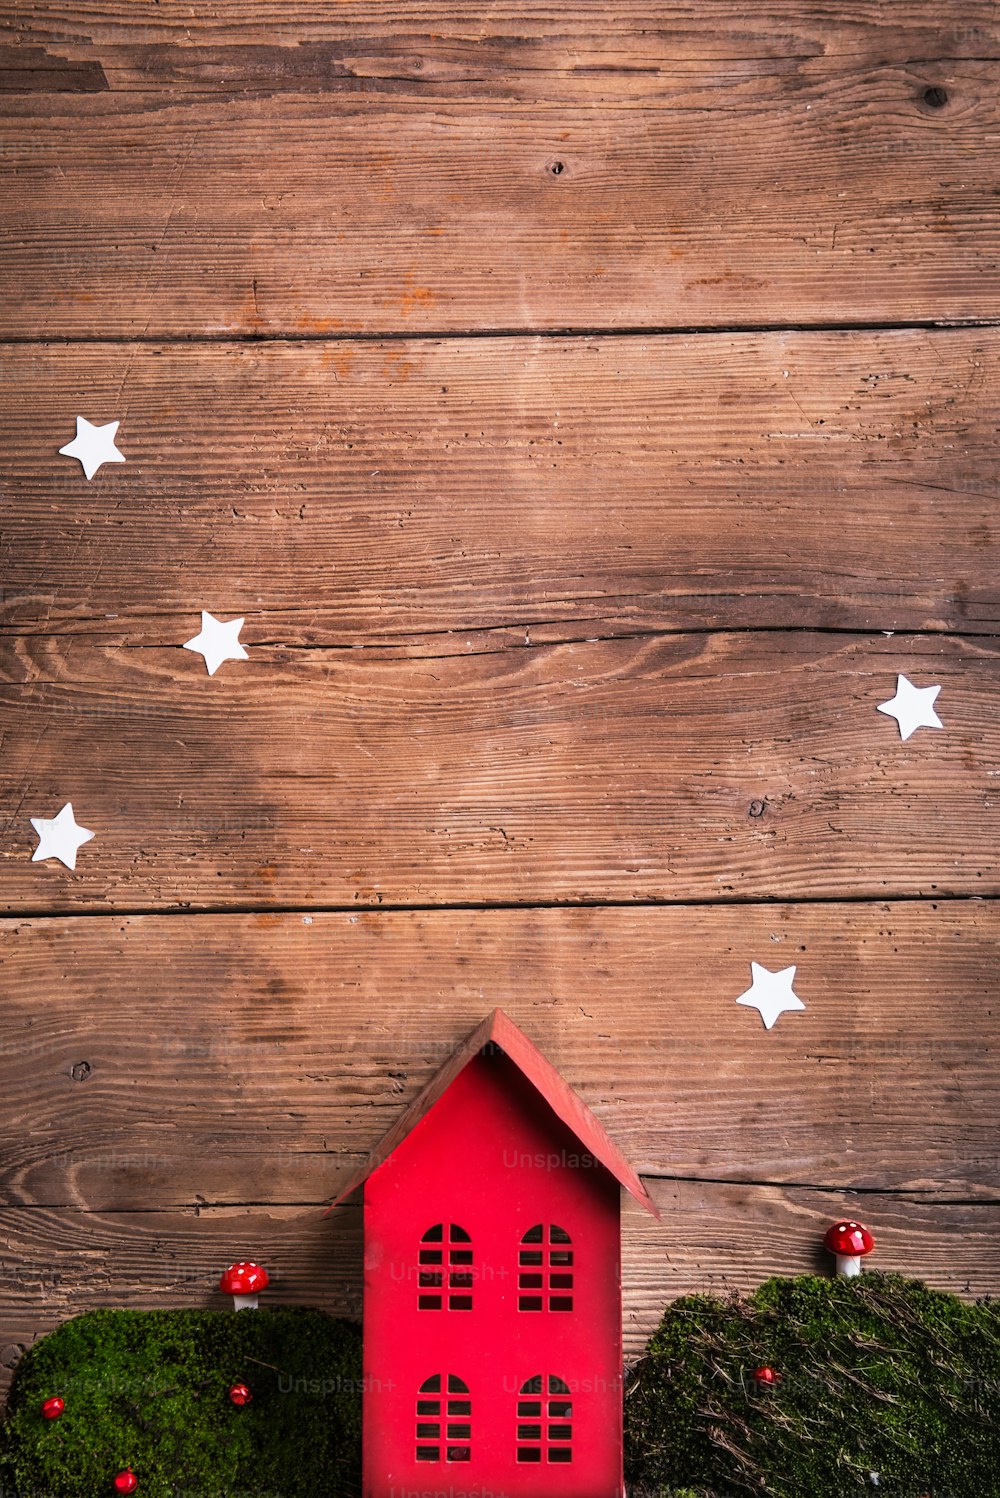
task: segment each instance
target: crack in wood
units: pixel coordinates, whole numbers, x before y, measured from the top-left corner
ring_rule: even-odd
[[[44,907],[9,908],[0,914],[0,927],[33,921],[95,919],[115,920],[150,916],[187,919],[269,915],[273,916],[366,914],[364,916],[445,912],[516,912],[594,910],[690,910],[738,907],[885,906],[891,904],[924,904],[935,910],[940,905],[994,905],[1000,895],[936,891],[932,894],[883,890],[876,893],[821,895],[758,895],[747,897],[726,893],[703,899],[640,898],[634,899],[588,898],[517,901],[453,901],[402,903],[392,902],[337,904],[240,903],[114,906],[52,908]]]
[[[569,325],[554,327],[508,326],[465,328],[356,330],[348,332],[285,329],[212,332],[130,333],[126,334],[80,333],[9,334],[0,340],[0,346],[71,346],[82,344],[170,346],[192,344],[219,346],[261,343],[324,343],[443,342],[500,339],[509,340],[677,338],[700,337],[710,338],[797,333],[846,333],[931,331],[945,333],[1000,327],[1000,319],[991,317],[879,320],[832,320],[737,322],[718,324]]]

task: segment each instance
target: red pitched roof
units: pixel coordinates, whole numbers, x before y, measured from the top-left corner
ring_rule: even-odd
[[[605,1131],[600,1122],[559,1073],[501,1008],[488,1015],[447,1061],[367,1157],[365,1164],[350,1178],[328,1210],[340,1204],[384,1162],[431,1109],[466,1066],[489,1042],[496,1044],[517,1067],[587,1151],[607,1169],[631,1195],[657,1218],[660,1214],[635,1171]]]

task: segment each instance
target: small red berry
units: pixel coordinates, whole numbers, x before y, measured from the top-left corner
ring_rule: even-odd
[[[244,1383],[237,1383],[229,1388],[229,1397],[233,1404],[238,1407],[242,1407],[248,1404],[252,1399],[252,1392],[248,1386]]]
[[[124,1469],[116,1474],[114,1481],[114,1488],[117,1493],[130,1494],[134,1492],[139,1484],[134,1472],[130,1469]]]
[[[782,1375],[767,1365],[755,1368],[752,1378],[758,1389],[774,1389],[781,1383]]]
[[[44,1400],[41,1406],[41,1412],[44,1418],[48,1420],[55,1420],[59,1418],[64,1411],[65,1405],[63,1399],[57,1396],[52,1396]]]

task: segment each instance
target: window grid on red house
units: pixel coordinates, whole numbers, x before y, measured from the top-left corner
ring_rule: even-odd
[[[543,1376],[539,1374],[526,1381],[520,1389],[517,1404],[517,1462],[528,1464],[554,1463],[566,1464],[572,1461],[572,1408],[569,1385],[556,1375]]]
[[[468,1387],[458,1376],[438,1374],[430,1377],[420,1386],[416,1403],[416,1462],[467,1462],[471,1460],[471,1404]]]
[[[573,1308],[573,1249],[570,1234],[557,1225],[536,1224],[523,1235],[519,1253],[518,1310],[530,1312],[548,1310],[554,1312],[570,1312]]]
[[[455,1223],[438,1223],[425,1232],[420,1242],[418,1277],[418,1310],[472,1311],[473,1257],[470,1234]]]

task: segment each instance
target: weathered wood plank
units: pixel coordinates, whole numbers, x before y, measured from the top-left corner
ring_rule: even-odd
[[[1000,36],[995,6],[982,0],[949,11],[931,0],[899,0],[888,13],[883,6],[773,3],[751,13],[731,0],[709,0],[703,5],[645,3],[630,11],[628,24],[598,0],[580,0],[570,8],[517,3],[490,4],[488,15],[461,6],[366,4],[351,0],[312,9],[293,2],[256,6],[252,13],[234,0],[201,13],[173,0],[139,12],[130,4],[37,2],[13,10],[0,5],[0,72],[7,92],[88,92],[166,88],[199,92],[363,92],[456,100],[508,98],[611,101],[646,97],[690,104],[697,92],[737,89],[748,80],[768,79],[795,89],[840,67],[846,80],[889,65],[923,69],[945,88],[955,64],[995,59]]]
[[[881,630],[1000,631],[1000,497],[995,448],[1000,386],[1000,337],[996,330],[880,333],[362,343],[0,348],[5,428],[0,463],[2,629],[76,631],[145,646],[177,642],[202,607],[248,618],[248,638],[292,645],[407,644],[451,630],[451,650],[485,648],[474,631],[507,631],[513,645],[664,629],[814,627]],[[122,420],[119,440],[128,462],[102,469],[91,483],[57,449],[73,436],[78,411],[94,421]]]
[[[723,86],[728,94],[751,83],[757,97],[763,80],[795,93],[817,79],[829,81],[838,70],[845,84],[875,70],[898,66],[923,73],[939,87],[953,82],[956,64],[995,60],[1000,32],[994,5],[955,6],[950,17],[928,0],[879,8],[777,4],[748,15],[745,6],[713,2],[697,8],[654,4],[648,14],[630,13],[628,26],[608,7],[585,2],[546,16],[523,4],[491,6],[489,15],[462,16],[460,6],[408,8],[396,14],[344,0],[310,15],[297,3],[271,7],[272,16],[233,3],[204,12],[160,4],[153,13],[125,7],[32,4],[11,21],[0,11],[0,73],[7,93],[185,90],[201,95],[296,92],[383,94],[455,102],[491,99],[609,103],[642,98],[688,107]]]
[[[4,227],[0,285],[6,334],[24,337],[295,333],[765,326],[858,321],[981,320],[1000,315],[1000,202],[995,193],[995,142],[1000,124],[996,61],[935,59],[846,70],[841,61],[770,74],[766,59],[738,68],[711,58],[690,75],[675,75],[666,42],[667,78],[656,97],[608,99],[605,71],[574,73],[570,98],[491,100],[424,97],[423,84],[388,80],[372,98],[368,77],[347,76],[344,92],[263,95],[103,90],[83,58],[71,91],[7,94],[0,185]]]
[[[21,637],[0,646],[0,700],[6,723],[0,771],[0,900],[8,911],[308,906],[628,900],[693,900],[998,893],[1000,649],[994,641],[942,637],[874,639],[812,634],[678,635],[511,649],[408,658],[357,650],[292,650],[250,642],[251,658],[207,679],[201,658],[181,648],[196,620],[172,645],[122,649],[82,637]],[[75,875],[55,862],[33,863],[31,816],[53,816],[67,800],[97,837],[80,852]],[[895,721],[875,711],[894,692],[899,671],[919,685],[939,683],[943,730],[925,729],[903,744]]]
[[[210,8],[195,9],[185,0],[158,0],[156,7],[139,11],[127,0],[31,0],[31,4],[0,5],[0,25],[9,33],[12,52],[43,45],[98,51],[103,58],[113,48],[165,53],[180,70],[179,52],[197,55],[199,43],[221,48],[234,77],[240,77],[240,48],[254,48],[264,55],[328,40],[370,44],[374,53],[407,39],[413,47],[467,46],[470,58],[491,58],[491,47],[508,42],[507,72],[547,66],[583,70],[578,50],[558,61],[563,42],[647,60],[664,52],[676,63],[729,59],[776,63],[786,59],[844,58],[853,62],[909,61],[916,57],[987,57],[995,50],[999,22],[992,0],[970,0],[959,7],[934,0],[895,0],[891,9],[870,0],[833,0],[820,6],[797,0],[770,0],[750,11],[738,0],[636,0],[626,19],[599,0],[575,0],[571,8],[545,0],[493,0],[486,13],[471,0],[340,0],[335,7],[318,0],[261,0],[250,12],[240,0],[217,0]],[[189,73],[181,76],[208,86],[224,84],[226,75]],[[276,67],[273,86],[284,81]]]
[[[907,1191],[948,1200],[1000,1196],[995,1130],[1000,1084],[994,1060],[1000,1024],[994,973],[1000,911],[993,902],[577,910],[53,919],[2,923],[0,938],[4,1001],[0,1191],[6,1203],[113,1210],[329,1200],[451,1051],[496,1003],[508,1009],[591,1105],[642,1173],[653,1175]],[[775,970],[794,964],[805,1012],[783,1016],[769,1033],[756,1013],[734,1003],[749,983],[751,959]]]
[[[103,1213],[10,1207],[0,1210],[0,1228],[5,1246],[0,1288],[0,1387],[22,1348],[72,1315],[106,1304],[150,1309],[177,1306],[228,1309],[215,1287],[221,1270],[235,1258],[250,1256],[265,1264],[273,1278],[266,1297],[273,1304],[313,1304],[339,1315],[359,1316],[361,1283],[360,1211],[350,1206],[325,1219],[318,1208],[189,1213]],[[1000,1206],[928,1203],[922,1199],[878,1194],[862,1198],[814,1191],[712,1184],[652,1182],[651,1190],[665,1212],[662,1224],[627,1209],[624,1218],[624,1326],[626,1359],[635,1360],[668,1301],[684,1293],[747,1292],[774,1273],[829,1272],[830,1262],[817,1247],[827,1224],[839,1215],[861,1215],[877,1235],[877,1266],[924,1278],[933,1286],[969,1297],[995,1292],[1000,1264]]]

